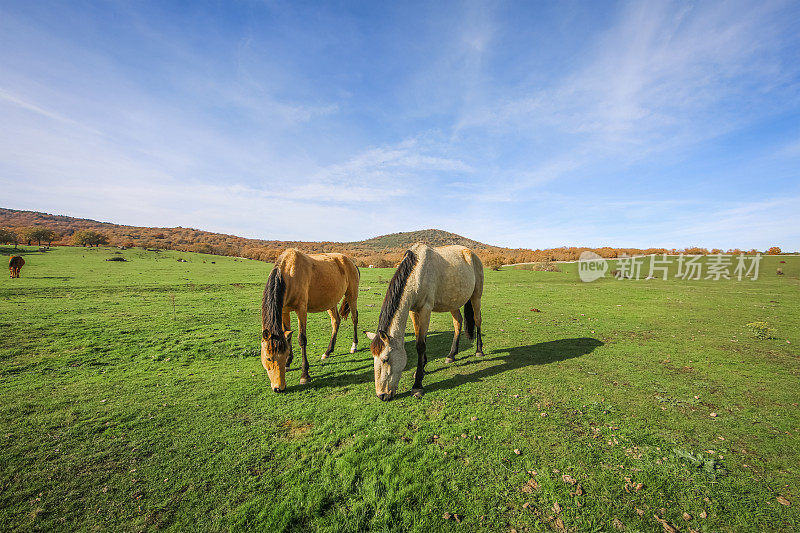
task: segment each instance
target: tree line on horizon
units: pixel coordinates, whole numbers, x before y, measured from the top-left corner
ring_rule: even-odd
[[[391,267],[401,260],[405,249],[412,243],[403,243],[400,234],[351,243],[286,241],[273,241],[250,239],[189,228],[155,228],[124,226],[70,217],[25,211],[17,211],[0,208],[0,244],[54,245],[139,247],[149,249],[162,249],[241,257],[269,262],[273,262],[285,248],[294,247],[309,253],[334,252],[344,253],[352,257],[358,266]],[[760,253],[754,249],[750,250],[691,247],[682,249],[650,248],[645,249],[606,247],[595,248],[583,247],[564,247],[544,249],[515,249],[492,246],[470,241],[486,266],[492,268],[511,263],[532,263],[577,260],[582,252],[590,250],[605,258],[611,259],[622,256],[683,253],[689,255]],[[468,239],[436,230],[414,232],[414,238],[433,245],[447,244],[449,239]],[[781,254],[780,247],[772,247],[764,253]]]

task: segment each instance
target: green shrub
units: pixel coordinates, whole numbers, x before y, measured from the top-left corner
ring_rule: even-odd
[[[758,321],[756,322],[748,323],[747,325],[751,330],[756,338],[763,339],[769,339],[775,331],[776,329],[769,327],[768,322]]]

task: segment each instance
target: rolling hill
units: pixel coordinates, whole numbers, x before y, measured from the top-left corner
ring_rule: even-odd
[[[190,228],[138,227],[47,213],[0,208],[0,227],[6,227],[22,235],[27,227],[42,226],[52,229],[60,235],[54,244],[67,245],[72,243],[71,236],[79,230],[91,230],[105,234],[112,245],[132,247],[167,249],[240,256],[270,261],[275,258],[279,252],[288,247],[293,247],[312,252],[329,252],[336,251],[351,254],[363,264],[381,264],[394,261],[414,242],[425,242],[432,245],[460,244],[483,252],[508,250],[489,245],[452,233],[436,229],[430,229],[384,235],[361,241],[349,242],[316,242],[251,239]]]
[[[457,234],[437,229],[428,229],[415,231],[395,233],[384,235],[361,241],[345,243],[356,247],[365,247],[376,250],[406,248],[417,242],[424,242],[434,246],[438,246],[456,244],[469,247],[475,249],[494,249],[498,247],[485,244],[462,236]]]
[[[82,230],[90,230],[105,234],[111,245],[157,249],[167,249],[243,257],[272,262],[286,247],[294,247],[309,252],[339,252],[349,254],[359,266],[390,266],[398,262],[407,248],[415,242],[424,242],[435,246],[458,244],[472,248],[487,262],[494,264],[570,260],[576,260],[584,250],[592,250],[606,258],[614,258],[623,255],[639,255],[669,253],[705,254],[722,252],[723,250],[699,248],[670,249],[660,248],[612,248],[565,247],[545,249],[512,249],[485,244],[457,234],[437,229],[429,229],[384,235],[353,242],[318,242],[253,239],[183,227],[166,228],[129,226],[47,213],[0,208],[0,229],[7,227],[22,237],[27,229],[37,226],[52,229],[59,235],[54,244],[71,246],[73,233]],[[726,253],[738,254],[741,250],[735,249]]]

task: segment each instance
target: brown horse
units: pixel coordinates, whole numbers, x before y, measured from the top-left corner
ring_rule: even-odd
[[[302,360],[300,384],[306,384],[310,379],[306,348],[306,333],[307,313],[328,312],[331,318],[332,330],[331,340],[321,359],[326,358],[333,352],[341,319],[352,313],[354,332],[351,354],[357,349],[357,335],[358,321],[357,302],[360,274],[352,260],[345,255],[337,253],[307,254],[295,249],[287,249],[278,258],[269,276],[262,298],[262,324],[261,361],[268,374],[274,392],[282,392],[286,387],[285,372],[291,363],[293,356],[291,346],[290,313],[295,312],[297,316]],[[338,312],[336,305],[345,297]]]
[[[20,256],[10,256],[9,266],[11,278],[19,278],[21,269],[25,263],[24,259]]]

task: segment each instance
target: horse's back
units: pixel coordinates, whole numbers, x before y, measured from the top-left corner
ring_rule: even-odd
[[[423,261],[422,269],[431,270],[425,277],[428,281],[422,280],[421,285],[431,284],[426,290],[429,292],[433,311],[440,312],[452,311],[464,305],[472,296],[479,281],[482,285],[482,266],[479,280],[475,262],[480,262],[476,255],[469,248],[459,245],[453,245],[437,247],[416,244],[412,249]]]
[[[348,286],[348,272],[350,268],[357,271],[354,264],[344,254],[336,253],[306,254],[298,250],[290,249],[280,255],[279,262],[282,258],[284,267],[288,272],[289,294],[286,301],[286,306],[293,310],[304,305],[308,312],[321,312],[335,307],[341,299]]]
[[[355,275],[358,276],[358,270],[354,263],[346,254],[330,252],[332,253],[309,254],[308,257],[324,268],[334,264],[341,274],[345,276]]]

